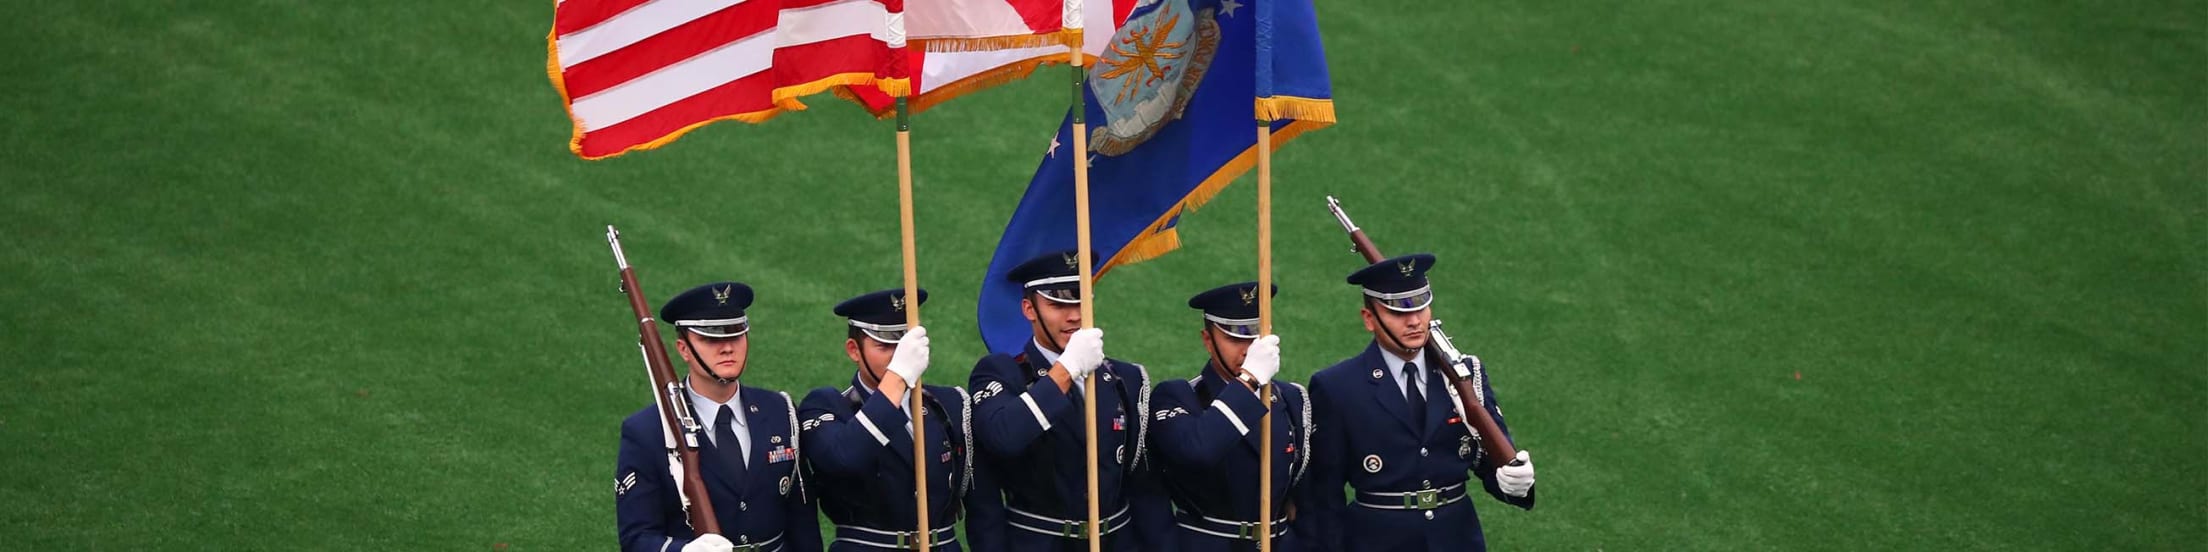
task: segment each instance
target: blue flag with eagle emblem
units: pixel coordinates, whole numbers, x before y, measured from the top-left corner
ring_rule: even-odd
[[[1084,91],[1089,135],[1091,232],[1098,273],[1165,254],[1180,246],[1175,226],[1182,214],[1201,205],[1255,165],[1257,122],[1270,121],[1275,148],[1304,132],[1334,123],[1329,78],[1311,0],[1145,0],[1132,9],[1093,69]],[[1033,336],[1020,307],[1021,285],[1005,278],[1014,266],[1037,255],[1076,248],[1072,120],[1070,112],[1059,128],[999,242],[982,286],[977,319],[989,350],[1016,355]]]

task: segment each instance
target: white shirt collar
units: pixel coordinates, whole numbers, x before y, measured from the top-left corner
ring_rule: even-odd
[[[1388,368],[1389,377],[1394,380],[1398,387],[1399,392],[1408,393],[1410,382],[1404,381],[1402,377],[1402,370],[1405,363],[1411,363],[1417,366],[1416,372],[1420,381],[1418,388],[1421,395],[1425,395],[1424,379],[1428,377],[1424,361],[1424,355],[1420,354],[1409,360],[1404,359],[1382,348],[1381,355]]]
[[[714,401],[700,394],[694,389],[686,389],[689,395],[704,433],[709,436],[714,435],[718,418],[718,411],[721,406],[728,406],[734,414],[733,418],[738,434],[748,433],[748,418],[745,413],[742,398],[741,388],[739,386],[726,403]]]
[[[1052,350],[1039,341],[1033,341],[1035,348],[1043,355],[1044,359],[1043,365],[1052,365],[1057,363],[1060,353],[1052,351]]]

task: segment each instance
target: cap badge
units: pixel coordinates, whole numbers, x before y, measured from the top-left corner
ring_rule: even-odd
[[[729,299],[732,292],[732,286],[724,286],[720,288],[712,290],[713,295],[719,305],[727,305]]]
[[[1409,260],[1397,264],[1397,268],[1403,277],[1408,277],[1412,276],[1415,270],[1416,266],[1415,260]]]
[[[892,295],[889,299],[893,309],[900,312],[904,311],[905,305],[904,299],[900,296]]]
[[[1245,306],[1253,304],[1256,298],[1256,289],[1254,287],[1240,291],[1241,298]]]
[[[1067,268],[1072,269],[1077,269],[1079,265],[1079,259],[1074,253],[1066,253],[1061,255]]]

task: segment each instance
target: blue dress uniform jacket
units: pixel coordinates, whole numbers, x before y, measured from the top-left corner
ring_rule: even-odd
[[[744,386],[739,388],[751,437],[747,474],[738,481],[728,466],[719,465],[710,439],[698,436],[704,481],[724,537],[739,546],[756,545],[758,551],[820,552],[821,548],[816,509],[804,494],[797,453],[799,445],[794,406],[787,394]],[[623,421],[616,477],[616,505],[621,548],[630,552],[679,550],[697,535],[688,524],[669,464],[657,407],[646,407]]]
[[[1174,532],[1181,552],[1258,551],[1257,542],[1239,535],[1255,535],[1256,525],[1240,526],[1236,522],[1253,524],[1259,520],[1261,422],[1266,411],[1258,393],[1217,373],[1208,364],[1196,378],[1160,382],[1153,396],[1155,442],[1149,451],[1176,510]],[[1306,473],[1312,415],[1301,386],[1276,379],[1273,410],[1273,504],[1275,550],[1301,550],[1299,540],[1285,520],[1294,485]]]
[[[1022,552],[1086,551],[1087,487],[1083,459],[1086,454],[1079,386],[1061,392],[1048,374],[1050,366],[1032,342],[1021,356],[994,354],[980,359],[972,373],[969,386],[975,393],[975,434],[981,450],[982,471],[991,473],[1004,491],[1006,511],[1006,546]],[[1139,365],[1108,359],[1095,377],[1098,419],[1091,424],[1099,436],[1099,490],[1106,535],[1104,549],[1116,552],[1170,550],[1170,542],[1162,539],[1171,525],[1170,508],[1157,482],[1142,463],[1147,440],[1149,386],[1147,372]]]
[[[878,392],[858,386],[843,389],[819,388],[807,395],[798,411],[804,440],[808,447],[805,460],[812,497],[836,528],[837,537],[828,550],[853,552],[900,549],[899,532],[908,537],[915,528],[912,436],[905,428],[910,420],[904,408]],[[993,552],[1003,551],[1002,537],[1003,512],[997,489],[974,464],[970,399],[964,388],[928,385],[924,403],[928,442],[930,508],[931,550]],[[953,531],[962,516],[967,526],[963,532]]]
[[[1464,487],[1471,475],[1495,499],[1529,510],[1534,506],[1534,492],[1519,498],[1503,494],[1496,485],[1492,468],[1482,466],[1483,451],[1461,422],[1440,376],[1422,378],[1428,399],[1423,428],[1411,425],[1407,400],[1375,343],[1363,352],[1313,375],[1309,392],[1315,414],[1312,475],[1299,491],[1300,515],[1311,516],[1321,549],[1372,551],[1447,551],[1486,550],[1478,518]],[[1493,390],[1483,382],[1484,406],[1509,436]],[[1424,509],[1410,505],[1418,491],[1431,491],[1427,498],[1439,504]],[[1354,488],[1356,498],[1345,502],[1341,490],[1344,483]],[[1374,497],[1366,493],[1395,493],[1394,497]]]

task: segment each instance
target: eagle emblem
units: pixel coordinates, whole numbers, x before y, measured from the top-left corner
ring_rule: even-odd
[[[713,295],[719,305],[726,306],[732,293],[732,286],[724,286],[712,290]]]
[[[1152,137],[1164,125],[1179,118],[1215,56],[1221,33],[1212,8],[1192,9],[1189,0],[1145,0],[1135,7],[1103,53],[1089,85],[1105,114],[1106,124],[1095,127],[1091,137],[1092,150],[1107,156],[1122,155]]]
[[[1246,306],[1253,304],[1256,298],[1256,288],[1243,289],[1240,293],[1242,301]]]
[[[892,295],[889,299],[891,305],[895,311],[902,312],[905,308],[905,302],[902,296],[896,295]]]
[[[1063,262],[1068,269],[1077,269],[1079,265],[1079,260],[1075,253],[1066,253],[1062,255]]]
[[[1416,269],[1416,264],[1415,260],[1406,260],[1406,261],[1399,263],[1397,267],[1403,277],[1411,277]]]

